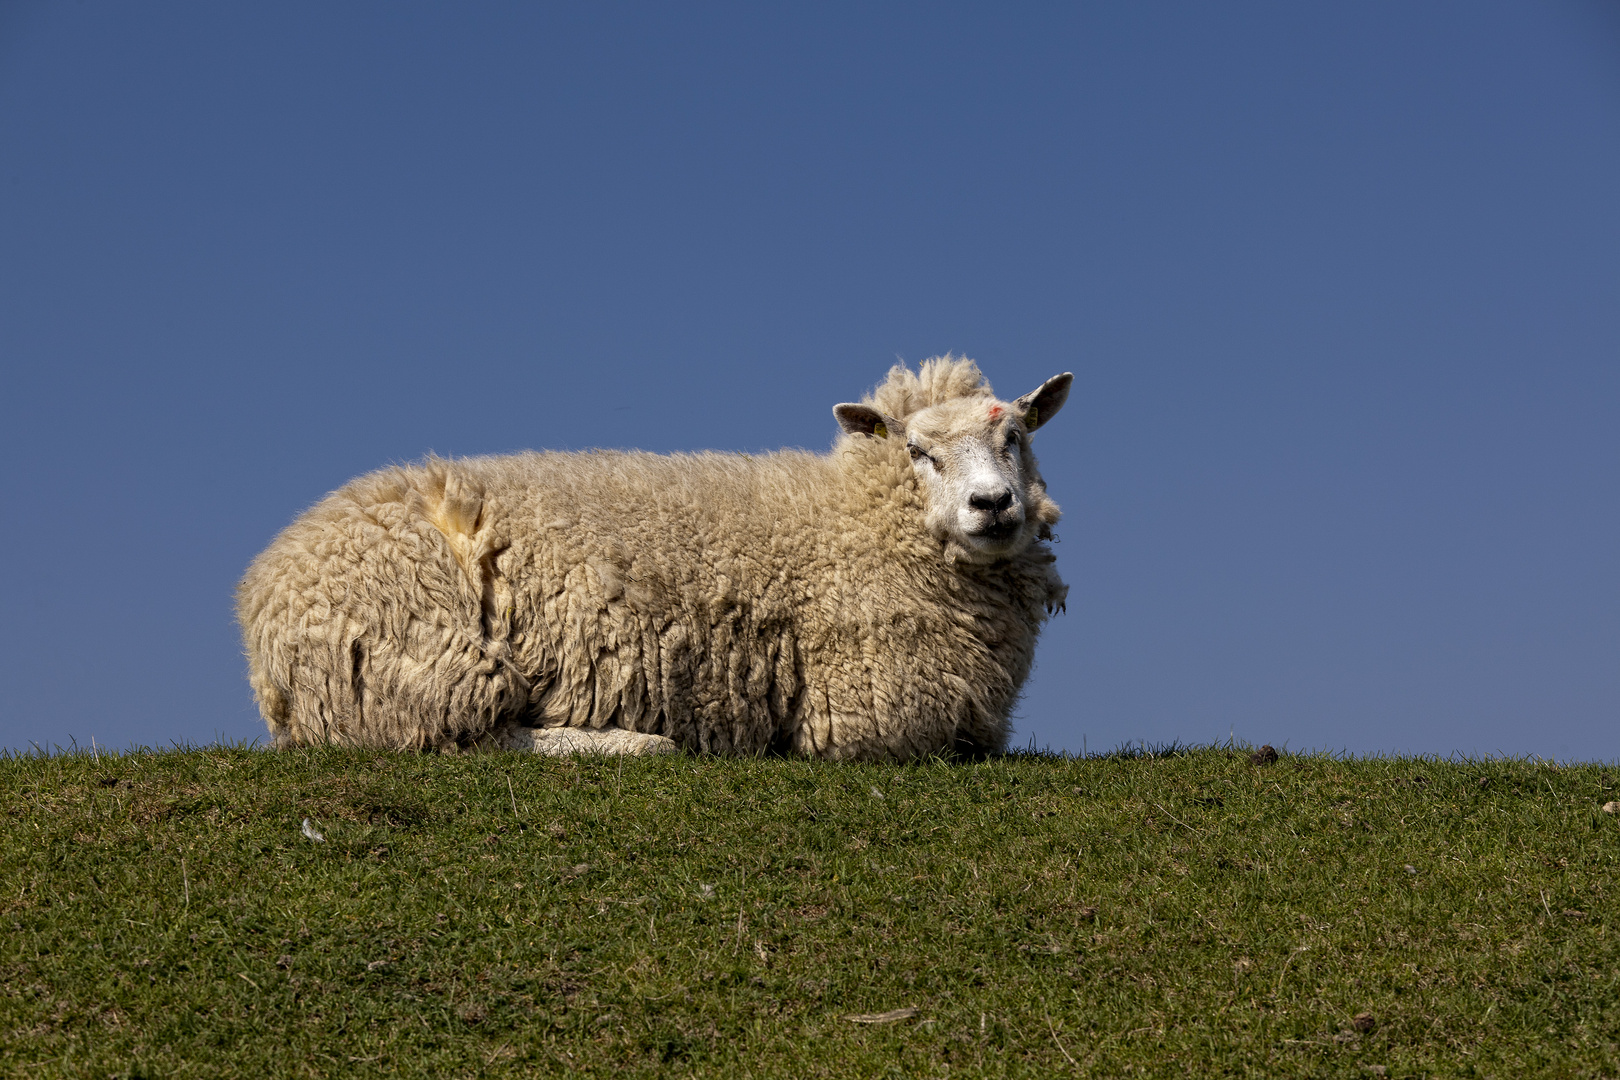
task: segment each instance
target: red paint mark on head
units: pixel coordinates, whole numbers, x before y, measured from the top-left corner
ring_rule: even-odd
[[[1001,415],[1004,409],[999,405],[992,405],[989,409],[989,417],[993,420],[998,419]]]

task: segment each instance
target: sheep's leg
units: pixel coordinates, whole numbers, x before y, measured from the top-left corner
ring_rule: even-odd
[[[520,727],[513,725],[500,730],[493,741],[493,747],[548,756],[603,755],[647,756],[680,752],[674,740],[662,736],[630,731],[618,728],[591,729],[571,728],[538,728]]]

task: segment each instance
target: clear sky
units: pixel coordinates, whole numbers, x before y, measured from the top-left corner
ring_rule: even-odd
[[[1620,8],[1611,3],[943,4],[124,4],[0,4],[0,746],[165,744],[260,735],[231,614],[232,587],[247,563],[296,512],[352,476],[391,461],[534,448],[827,448],[836,432],[830,406],[859,397],[896,360],[966,352],[1009,398],[1066,369],[1078,376],[1068,407],[1035,440],[1053,494],[1066,510],[1058,556],[1070,603],[1045,634],[1014,741],[1090,751],[1130,742],[1238,740],[1359,752],[1501,753],[1620,760]]]

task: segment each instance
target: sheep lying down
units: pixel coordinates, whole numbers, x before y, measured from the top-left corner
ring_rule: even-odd
[[[1028,438],[1064,404],[1073,376],[1062,374],[1013,402],[999,399],[971,361],[947,356],[893,371],[863,402],[835,406],[842,432],[830,454],[531,453],[453,460],[435,458],[362,476],[329,495],[288,526],[252,564],[237,591],[251,684],[276,746],[335,744],[402,749],[510,748],[548,753],[689,751],[733,755],[786,753],[841,760],[903,760],[930,754],[1000,752],[1044,621],[1066,598],[1047,543],[1060,511],[1047,494]]]

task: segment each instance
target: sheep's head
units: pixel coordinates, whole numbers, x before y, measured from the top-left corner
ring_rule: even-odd
[[[1011,402],[995,398],[971,362],[946,358],[924,364],[921,380],[900,367],[867,403],[837,405],[833,411],[846,434],[892,440],[906,447],[924,504],[926,528],[945,545],[950,558],[985,564],[1016,555],[1037,538],[1048,536],[1059,515],[1058,506],[1047,496],[1028,437],[1055,415],[1066,399],[1073,379],[1069,372],[1055,376],[1033,391]],[[948,396],[926,393],[931,376],[960,375],[964,368],[973,376],[971,389]],[[902,385],[906,379],[924,391],[920,396]],[[953,370],[931,370],[931,364]]]

